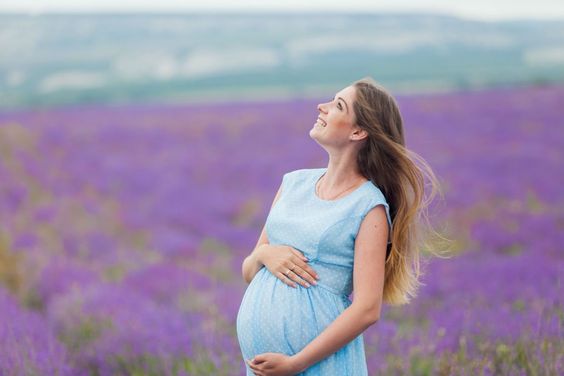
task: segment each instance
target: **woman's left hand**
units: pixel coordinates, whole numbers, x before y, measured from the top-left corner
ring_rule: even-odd
[[[253,371],[254,374],[260,376],[291,376],[300,372],[300,371],[296,362],[295,357],[280,353],[263,353],[256,356],[252,359],[246,361],[249,366]]]

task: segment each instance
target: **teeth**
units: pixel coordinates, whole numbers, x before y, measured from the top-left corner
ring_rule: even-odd
[[[327,126],[326,125],[326,124],[322,119],[318,118],[316,123],[323,127]]]

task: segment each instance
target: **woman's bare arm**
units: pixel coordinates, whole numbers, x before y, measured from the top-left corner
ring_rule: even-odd
[[[262,268],[263,264],[260,259],[260,255],[262,251],[265,247],[264,246],[270,244],[266,234],[265,225],[262,230],[260,236],[254,249],[249,256],[246,257],[242,264],[242,272],[243,278],[246,283],[250,283],[258,271]],[[274,205],[278,200],[282,190],[281,185],[276,194],[270,209],[271,210]]]
[[[382,205],[378,205],[368,213],[362,223],[355,241],[354,269],[353,273],[354,299],[352,304],[346,309],[327,327],[313,340],[299,352],[292,356],[293,360],[300,372],[337,351],[354,339],[379,320],[384,283],[385,257],[387,248],[388,228],[386,213]]]

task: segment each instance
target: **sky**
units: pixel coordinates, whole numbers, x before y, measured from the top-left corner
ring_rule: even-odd
[[[53,0],[0,0],[0,13],[21,13],[32,14],[77,12],[82,13],[98,12],[103,13],[142,12],[215,11],[230,11],[253,12],[263,11],[322,12],[417,12],[450,14],[466,18],[484,20],[544,19],[557,19],[564,20],[564,0],[558,0],[471,0],[391,0],[387,1],[361,0],[342,0],[338,1],[322,0],[212,0],[198,1],[176,0]]]

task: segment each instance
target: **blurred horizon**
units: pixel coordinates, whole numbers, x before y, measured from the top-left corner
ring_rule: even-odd
[[[149,14],[45,14],[32,16],[0,15],[0,110],[91,104],[202,103],[324,98],[361,77],[370,76],[395,94],[450,92],[535,85],[562,84],[564,80],[564,48],[558,36],[564,34],[564,21],[474,21],[438,14],[340,14],[272,13],[261,14],[185,14],[171,15]]]

